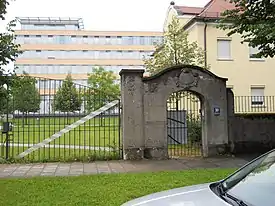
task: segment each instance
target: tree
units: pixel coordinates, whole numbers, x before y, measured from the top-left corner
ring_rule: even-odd
[[[12,95],[11,95],[9,90],[11,89],[6,87],[8,86],[4,86],[4,85],[0,87],[0,103],[1,101],[0,108],[0,115],[12,113],[13,111],[13,104]]]
[[[80,93],[77,90],[74,84],[72,79],[71,74],[68,74],[62,85],[56,93],[54,97],[53,106],[53,107],[55,111],[66,112],[71,112],[80,111],[82,102]]]
[[[6,0],[1,0],[0,3],[0,19],[5,20],[4,15],[8,12],[6,11],[8,4],[9,6],[9,2]]]
[[[168,26],[168,30],[164,34],[164,42],[160,43],[155,46],[156,51],[153,56],[148,59],[144,58],[144,63],[147,71],[151,74],[155,74],[164,69],[173,66],[181,64],[195,65],[203,67],[205,62],[204,57],[204,51],[200,48],[196,42],[189,43],[188,38],[188,33],[183,30],[178,19],[177,18],[173,18],[171,23]]]
[[[88,79],[89,91],[85,94],[87,104],[86,105],[86,110],[89,112],[94,111],[105,105],[107,103],[114,100],[119,99],[120,93],[120,88],[118,83],[116,83],[117,78],[116,78],[115,74],[111,71],[107,71],[102,67],[95,68],[97,67],[93,68],[91,75],[90,73]]]
[[[21,53],[23,52],[19,51],[18,50],[18,49],[20,45],[14,43],[14,32],[12,28],[15,26],[15,21],[11,21],[8,25],[6,29],[7,31],[3,33],[0,33],[0,76],[2,77],[0,80],[0,86],[1,86],[7,83],[8,78],[3,76],[3,75],[8,73],[5,68],[5,66],[9,64],[10,62],[15,61],[15,58]],[[1,0],[0,3],[0,21],[5,19],[4,15],[8,12],[6,10],[8,4],[9,6],[9,2],[6,0]]]
[[[24,116],[30,112],[37,112],[40,108],[40,101],[41,103],[39,91],[36,87],[37,82],[35,78],[30,76],[26,73],[24,72],[22,76],[14,77],[13,81],[12,90],[13,105],[14,109],[19,111],[22,112],[23,116],[23,123],[24,121]]]
[[[231,36],[234,34],[240,34],[242,38],[242,43],[247,42],[251,47],[258,48],[259,52],[255,57],[274,57],[275,53],[275,2],[271,3],[271,0],[230,0],[230,2],[234,4],[235,8],[231,10],[227,10],[222,13],[222,17],[219,22],[218,28],[228,31],[227,35]]]
[[[15,44],[14,41],[14,36],[12,28],[15,24],[15,21],[11,21],[8,25],[6,29],[7,31],[3,33],[0,33],[0,103],[1,101],[0,108],[0,113],[3,114],[9,112],[11,112],[11,108],[9,103],[7,106],[7,100],[11,100],[10,90],[6,88],[12,87],[11,86],[12,82],[11,74],[10,76],[11,71],[9,72],[5,68],[10,62],[14,61],[17,56],[22,52],[18,50],[19,45]],[[0,3],[0,21],[6,20],[5,19],[5,15],[7,12],[7,7],[10,3],[6,0],[1,0]]]

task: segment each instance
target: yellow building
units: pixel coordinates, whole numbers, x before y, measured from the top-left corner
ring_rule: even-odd
[[[173,17],[175,17],[179,19],[184,29],[189,32],[189,41],[197,41],[200,47],[206,51],[206,64],[211,66],[210,70],[217,75],[223,77],[228,78],[227,86],[233,90],[235,96],[252,96],[249,100],[248,99],[250,106],[266,106],[264,96],[271,96],[275,94],[275,83],[274,79],[275,75],[275,59],[267,58],[266,59],[252,58],[253,54],[257,53],[257,49],[249,48],[248,43],[241,44],[241,39],[240,35],[236,34],[231,37],[226,36],[227,32],[216,28],[217,23],[216,22],[220,17],[221,13],[225,10],[234,8],[234,6],[227,1],[223,0],[212,0],[204,7],[195,7],[177,6],[173,1],[169,6],[164,24],[164,30],[166,30]]]

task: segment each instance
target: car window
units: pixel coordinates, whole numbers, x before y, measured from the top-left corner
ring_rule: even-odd
[[[237,198],[254,206],[274,206],[275,198],[274,192],[275,190],[275,151],[267,155],[262,157],[258,159],[254,162],[241,170],[223,182],[224,186],[228,188],[227,192],[233,196],[237,197]]]
[[[234,174],[226,180],[223,182],[223,186],[225,189],[226,190],[230,189],[232,187],[244,178],[252,171],[257,168],[260,164],[266,157],[266,156],[263,157],[258,159],[249,164],[245,167],[243,168],[238,172]]]

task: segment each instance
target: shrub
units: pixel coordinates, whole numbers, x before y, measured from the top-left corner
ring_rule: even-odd
[[[202,135],[202,131],[201,120],[199,115],[194,116],[190,115],[188,115],[187,118],[187,133],[189,142],[193,144],[196,143],[201,143]]]

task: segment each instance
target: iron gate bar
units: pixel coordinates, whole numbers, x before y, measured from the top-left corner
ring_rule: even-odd
[[[184,124],[185,126],[185,123],[181,121],[167,117],[169,118],[166,119],[170,120],[180,123]]]
[[[175,139],[170,135],[168,133],[168,137],[169,137],[176,142],[176,143],[181,144],[180,142]]]

